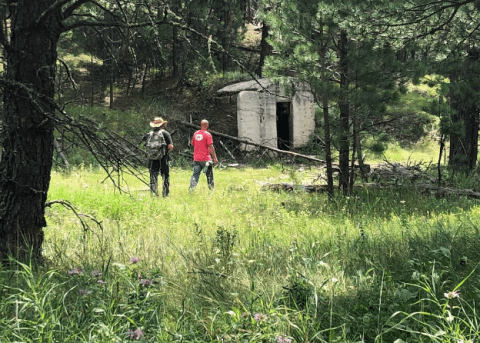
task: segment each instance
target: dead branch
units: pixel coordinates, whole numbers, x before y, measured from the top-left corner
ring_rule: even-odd
[[[208,131],[213,135],[225,138],[241,143],[254,146],[272,151],[283,154],[288,155],[292,157],[298,157],[306,159],[312,161],[324,164],[327,163],[323,160],[321,160],[311,156],[301,154],[283,150],[275,148],[262,144],[254,143],[247,139],[234,137],[229,135],[211,130]],[[196,125],[183,121],[179,121],[182,125],[196,129],[200,129],[200,127]]]
[[[66,168],[70,168],[70,165],[57,139],[55,139],[54,142],[54,146],[57,151],[58,154],[64,163]]]
[[[59,204],[67,208],[72,211],[79,220],[83,228],[84,234],[84,235],[89,231],[93,232],[95,235],[95,231],[91,230],[88,224],[84,219],[84,218],[88,218],[94,222],[100,229],[102,231],[103,231],[103,227],[100,221],[88,214],[79,213],[74,206],[67,201],[63,200],[53,200],[55,201],[46,202],[45,207],[50,207],[55,204]]]
[[[223,148],[229,155],[232,159],[236,159],[235,158],[233,155],[227,148],[220,139],[219,142],[220,144]]]

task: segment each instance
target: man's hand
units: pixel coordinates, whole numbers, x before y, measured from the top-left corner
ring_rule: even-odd
[[[173,144],[169,144],[168,146],[168,150],[169,152],[173,150],[174,146],[173,148]]]

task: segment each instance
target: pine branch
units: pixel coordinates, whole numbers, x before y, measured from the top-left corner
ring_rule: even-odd
[[[28,101],[46,118],[45,121],[51,120],[55,128],[60,131],[69,133],[71,136],[76,138],[75,145],[85,147],[92,155],[106,173],[113,184],[120,192],[123,192],[122,186],[112,175],[114,172],[119,178],[123,170],[134,176],[146,185],[149,183],[144,179],[140,168],[144,163],[144,152],[135,144],[114,132],[102,127],[93,120],[83,117],[76,119],[70,116],[52,99],[48,98],[32,89],[24,84],[18,82],[0,78],[0,88],[8,89],[17,93],[17,96],[24,96],[26,101]]]

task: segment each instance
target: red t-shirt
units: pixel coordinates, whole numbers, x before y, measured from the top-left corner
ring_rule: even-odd
[[[211,157],[208,148],[209,145],[213,144],[213,139],[211,134],[207,131],[203,130],[199,130],[194,133],[191,142],[194,148],[194,161],[207,161],[211,160]]]

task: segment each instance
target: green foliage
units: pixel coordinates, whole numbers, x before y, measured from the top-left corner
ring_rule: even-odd
[[[44,247],[45,265],[40,268],[11,261],[10,267],[0,266],[0,336],[3,342],[121,342],[133,340],[155,342],[454,342],[478,340],[479,284],[478,280],[480,211],[478,201],[460,197],[434,198],[407,188],[386,191],[363,189],[350,196],[330,199],[325,194],[307,194],[299,190],[285,194],[263,191],[258,182],[281,182],[287,179],[297,184],[319,179],[319,169],[285,170],[285,166],[271,166],[265,169],[215,169],[216,190],[210,193],[202,180],[195,193],[187,192],[191,171],[172,167],[172,194],[166,199],[151,197],[146,183],[122,174],[125,193],[118,193],[80,150],[72,150],[71,163],[78,165],[67,174],[53,172],[49,199],[64,199],[77,206],[78,216],[59,206],[46,209],[47,223]],[[452,111],[446,103],[446,94],[473,96],[468,101],[477,102],[477,80],[468,77],[454,84],[432,77],[422,78],[426,71],[446,76],[464,63],[465,51],[446,64],[448,69],[426,68],[427,62],[401,61],[396,55],[402,50],[426,50],[427,42],[419,40],[408,46],[367,35],[368,21],[393,26],[393,34],[430,31],[425,23],[405,30],[395,25],[412,19],[412,10],[395,17],[405,2],[375,1],[363,5],[349,2],[275,1],[266,2],[261,17],[272,27],[270,42],[276,51],[267,60],[267,75],[280,78],[291,73],[308,82],[316,96],[325,94],[332,108],[332,128],[338,132],[338,31],[347,29],[350,40],[348,63],[353,76],[349,90],[351,107],[362,129],[364,146],[388,157],[408,153],[404,147],[432,148],[431,143],[420,140],[426,129],[437,129],[431,115],[440,118],[440,134],[461,133],[459,122],[451,122]],[[172,51],[170,39],[180,39],[180,61],[187,79],[208,85],[217,82],[217,70],[229,63],[222,51],[199,49],[207,43],[187,31],[173,37],[173,27],[159,26],[112,33],[113,38],[130,37],[132,45],[123,45],[123,40],[115,39],[114,54],[118,61],[119,74],[129,72],[133,60],[150,65],[160,73],[171,70]],[[183,23],[181,15],[188,19],[192,28],[221,42],[226,47],[241,38],[239,3],[184,2],[167,16]],[[73,117],[86,116],[132,140],[139,138],[154,115],[170,118],[161,102],[140,103],[130,111],[112,111],[102,108],[66,107]],[[141,3],[126,3],[123,13],[116,2],[99,2],[113,14],[146,21],[162,17],[163,4],[142,9]],[[94,37],[86,55],[63,51],[63,56],[75,69],[85,66],[104,37]],[[463,40],[448,33],[437,46],[436,60],[450,55],[454,46]],[[462,20],[451,27],[474,37],[465,19],[475,6],[467,2],[459,7]],[[475,188],[479,177],[452,175],[451,183]],[[100,19],[101,5],[91,3],[82,8],[90,19]],[[368,123],[397,118],[396,128],[367,128]],[[450,18],[451,8],[429,18],[429,25]],[[244,75],[226,70],[221,73],[224,80],[242,80]],[[78,32],[70,37],[77,44],[87,43]],[[97,55],[106,62],[107,49],[103,46]],[[93,225],[87,214],[96,216],[102,225]],[[363,11],[361,6],[377,6],[380,11]],[[437,6],[423,6],[425,2],[414,3],[427,10]],[[339,144],[335,133],[332,143]]]
[[[298,275],[294,270],[293,273],[289,278],[289,285],[284,287],[284,295],[286,299],[286,305],[293,309],[299,310],[303,310],[310,306],[314,304],[315,292],[316,291],[314,285],[302,275]]]
[[[175,118],[175,114],[167,112],[163,103],[158,100],[142,101],[135,102],[129,110],[113,110],[100,106],[84,106],[70,105],[66,107],[65,111],[72,117],[76,119],[83,118],[87,118],[97,124],[101,128],[105,128],[114,132],[134,143],[139,143],[143,135],[150,130],[149,122],[156,116],[161,116],[168,121]],[[83,165],[85,167],[98,166],[98,163],[90,152],[78,142],[76,137],[63,133],[68,136],[63,138],[64,143],[63,152],[71,165],[79,167]],[[58,167],[62,167],[63,163],[56,154],[54,157]],[[63,134],[57,131],[56,136],[60,138]]]
[[[109,183],[102,183],[104,174],[96,170],[72,170],[70,174],[56,173],[52,175],[51,199],[64,199],[76,205],[79,216],[56,204],[48,209],[44,248],[45,266],[37,267],[13,263],[9,268],[0,267],[0,312],[0,334],[3,342],[25,341],[120,342],[128,341],[141,331],[140,341],[170,342],[174,340],[209,342],[277,341],[281,338],[298,342],[307,340],[322,342],[393,342],[399,339],[404,341],[443,342],[478,339],[478,282],[477,277],[480,213],[477,201],[459,197],[441,198],[430,197],[408,188],[385,191],[364,189],[349,197],[338,196],[331,202],[325,194],[281,193],[262,191],[257,181],[278,182],[293,177],[301,183],[318,177],[317,169],[291,170],[272,165],[269,169],[215,169],[216,191],[210,192],[202,178],[195,193],[188,193],[188,180],[192,171],[172,168],[171,193],[168,199],[151,197],[147,186],[134,179],[124,179],[131,193],[117,194]],[[100,228],[83,214],[92,214],[102,223]],[[455,291],[459,291],[460,297],[445,297]],[[87,223],[86,231],[79,221]]]

